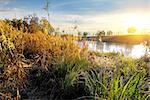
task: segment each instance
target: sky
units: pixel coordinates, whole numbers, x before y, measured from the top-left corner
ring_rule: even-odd
[[[50,21],[52,25],[56,28],[60,28],[61,30],[72,31],[74,26],[78,26],[78,30],[82,31],[82,32],[86,31],[89,32],[94,33],[98,31],[104,30],[106,31],[111,30],[117,33],[117,32],[121,32],[125,33],[126,32],[128,27],[133,26],[138,27],[139,30],[149,30],[150,28],[150,0],[49,0],[50,4],[49,10],[50,16]],[[34,13],[41,18],[46,17],[47,19],[47,15],[46,13],[43,9],[45,5],[45,0],[0,0],[0,18],[10,18],[8,19],[17,18],[22,18],[25,16],[30,15]]]

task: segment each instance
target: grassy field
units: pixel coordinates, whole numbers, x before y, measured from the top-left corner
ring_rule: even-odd
[[[44,23],[30,24],[27,28],[22,22],[14,25],[12,21],[6,20],[0,20],[0,99],[4,100],[7,99],[17,99],[15,100],[24,99],[57,100],[71,99],[80,100],[84,99],[91,100],[149,100],[149,93],[148,76],[149,72],[148,63],[149,60],[146,55],[139,59],[135,59],[129,58],[117,53],[105,53],[90,52],[86,46],[82,48],[75,44],[75,41],[73,37],[68,35],[53,35],[48,33],[50,32],[46,30],[51,28],[50,24],[44,21]]]
[[[141,43],[147,41],[149,42],[150,38],[150,35],[124,35],[120,36],[106,36],[102,38],[104,42],[109,42],[122,43],[134,44]]]
[[[135,44],[144,43],[145,41],[149,42],[150,38],[150,35],[117,35],[119,36],[115,35],[113,36],[102,36],[102,41],[105,42],[121,43],[131,44]],[[88,40],[92,40],[96,41],[98,37],[96,36],[91,37],[93,36],[89,37],[88,36]]]

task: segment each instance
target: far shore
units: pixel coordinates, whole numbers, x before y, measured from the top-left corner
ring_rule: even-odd
[[[145,43],[150,44],[150,35],[114,35],[110,36],[101,36],[101,41],[104,42],[108,42],[119,43],[134,44]],[[92,41],[96,41],[100,39],[96,36],[89,36],[88,38],[87,36],[87,40]]]

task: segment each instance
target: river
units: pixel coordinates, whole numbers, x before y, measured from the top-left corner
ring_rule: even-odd
[[[112,43],[104,42],[88,41],[82,42],[84,41],[80,42],[78,42],[81,47],[83,47],[85,43],[86,45],[87,43],[89,50],[94,51],[100,52],[103,53],[112,52],[116,52],[116,53],[118,52],[125,55],[125,56],[129,56],[135,58],[139,58],[146,54],[147,52],[149,55],[150,51],[149,53],[149,48],[148,46],[144,46],[144,45],[143,43],[139,44],[128,44]]]

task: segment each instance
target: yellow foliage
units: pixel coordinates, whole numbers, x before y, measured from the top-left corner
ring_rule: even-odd
[[[27,75],[26,74],[26,69],[29,69],[24,66],[30,66],[35,65],[35,64],[44,68],[48,69],[55,66],[56,65],[66,62],[70,62],[76,60],[77,58],[84,57],[85,53],[85,49],[81,49],[76,43],[75,45],[74,37],[70,36],[54,36],[46,34],[42,31],[39,30],[33,33],[23,32],[23,30],[18,30],[14,28],[13,27],[2,20],[0,20],[0,44],[1,42],[0,49],[0,57],[1,55],[0,61],[4,66],[3,65],[4,72],[0,77],[3,77],[4,81],[3,80],[3,84],[4,85],[0,84],[0,90],[2,90],[8,87],[12,87],[14,89],[20,88],[24,83],[26,80]]]

